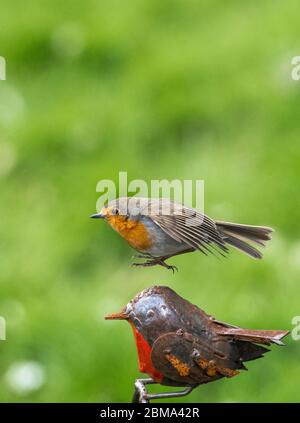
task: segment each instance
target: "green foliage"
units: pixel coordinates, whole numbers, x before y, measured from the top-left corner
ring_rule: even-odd
[[[300,83],[291,79],[291,58],[299,53],[299,6],[297,1],[211,1],[155,0],[62,2],[51,0],[22,2],[3,0],[0,17],[0,54],[7,60],[7,81],[0,81],[0,180],[1,188],[0,265],[0,312],[7,320],[7,341],[0,344],[0,401],[130,401],[134,380],[138,375],[135,348],[130,327],[126,323],[104,321],[105,314],[117,311],[141,289],[156,284],[166,284],[219,319],[248,328],[291,329],[291,318],[299,313],[299,290],[300,262],[299,225],[300,132],[299,127]],[[181,271],[174,275],[162,268],[138,269],[130,267],[132,253],[124,242],[103,222],[89,220],[88,216],[95,211],[97,181],[104,178],[116,180],[121,170],[127,170],[130,179],[205,179],[205,211],[214,218],[273,226],[277,230],[262,262],[256,262],[234,251],[228,259],[220,260],[195,253],[172,259]],[[289,337],[286,348],[276,347],[264,358],[248,365],[249,370],[235,378],[201,386],[183,401],[214,401],[299,401],[299,344]],[[44,383],[38,390],[19,393],[9,382],[9,370],[15,363],[33,361],[41,365],[45,373]]]

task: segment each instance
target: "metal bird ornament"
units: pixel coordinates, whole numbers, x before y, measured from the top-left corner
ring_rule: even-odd
[[[262,226],[255,226],[232,223],[214,220],[194,209],[186,207],[167,199],[158,199],[131,197],[123,197],[109,202],[100,212],[91,216],[93,218],[103,218],[127,241],[130,246],[138,252],[137,258],[145,259],[145,262],[133,263],[134,266],[147,266],[160,265],[168,269],[177,270],[176,266],[168,265],[165,261],[171,257],[188,252],[199,251],[206,255],[210,253],[215,254],[226,255],[229,251],[227,246],[232,246],[256,259],[262,259],[262,254],[255,246],[264,247],[267,241],[271,239],[272,228]]]
[[[128,321],[132,327],[137,348],[140,371],[149,375],[151,379],[137,379],[135,386],[134,402],[149,402],[150,399],[167,398],[186,395],[199,385],[211,382],[224,377],[230,378],[237,375],[241,369],[246,369],[244,363],[261,357],[270,350],[263,346],[272,343],[283,345],[281,340],[289,331],[273,330],[253,330],[243,329],[217,320],[178,295],[170,288],[163,286],[154,286],[143,291],[134,297],[121,312],[107,316],[106,319],[112,320],[119,319]],[[158,383],[162,385],[182,387],[187,388],[177,393],[148,394],[145,384]]]

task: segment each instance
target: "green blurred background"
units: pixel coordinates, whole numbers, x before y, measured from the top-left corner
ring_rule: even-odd
[[[0,343],[0,401],[60,401],[105,402],[130,401],[135,377],[139,377],[135,347],[130,327],[124,322],[109,322],[102,319],[106,314],[117,311],[139,291],[154,284],[166,284],[219,319],[248,328],[291,329],[293,316],[300,314],[299,180],[300,176],[300,83],[291,79],[291,58],[299,53],[299,1],[232,1],[136,0],[36,1],[4,0],[0,7],[0,54],[7,59],[7,81],[0,81],[0,181],[1,187],[0,266],[0,314],[7,319],[7,340]],[[118,181],[118,171],[127,171],[129,179],[205,179],[205,211],[213,218],[273,226],[276,231],[263,260],[259,263],[233,250],[229,259],[219,260],[197,254],[182,255],[172,260],[181,270],[174,275],[162,268],[138,269],[129,266],[133,252],[105,223],[88,219],[95,210],[97,181],[104,178]],[[285,348],[276,347],[262,359],[248,364],[249,371],[237,377],[202,386],[182,401],[211,402],[299,401],[300,344],[289,337]]]

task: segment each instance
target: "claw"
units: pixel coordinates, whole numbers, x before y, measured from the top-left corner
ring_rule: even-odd
[[[170,268],[173,272],[174,275],[175,271],[178,272],[178,267],[174,265],[170,265],[168,268],[169,270]]]
[[[168,268],[166,269],[172,270],[173,274],[174,274],[176,270],[178,273],[178,269],[177,266],[173,265],[169,265],[166,263],[164,263],[166,262],[162,260],[157,264],[159,264],[163,267]]]

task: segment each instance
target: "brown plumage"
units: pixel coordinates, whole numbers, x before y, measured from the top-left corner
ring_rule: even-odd
[[[256,259],[262,258],[262,254],[256,247],[264,247],[267,241],[271,239],[272,228],[261,226],[255,226],[232,223],[214,220],[196,210],[187,207],[167,199],[156,199],[132,197],[124,197],[112,201],[97,214],[91,217],[103,218],[127,241],[130,246],[139,252],[138,258],[146,258],[145,262],[133,264],[139,266],[147,266],[160,265],[174,270],[176,266],[171,266],[165,263],[166,259],[176,255],[194,251],[199,251],[206,255],[211,254],[226,255],[229,251],[228,246],[232,246]]]

